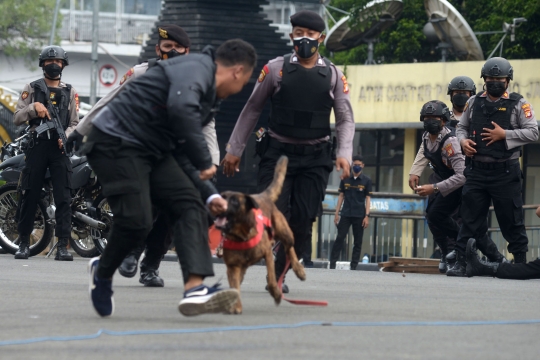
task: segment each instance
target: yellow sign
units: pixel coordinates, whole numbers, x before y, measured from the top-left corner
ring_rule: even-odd
[[[448,84],[453,77],[461,75],[469,76],[475,81],[478,92],[483,90],[483,80],[480,76],[483,61],[466,62],[426,63],[375,65],[363,65],[347,66],[346,73],[356,123],[388,123],[419,122],[419,115],[422,105],[429,100],[440,100],[444,102],[451,108],[451,104],[447,89]],[[540,109],[540,74],[537,69],[540,68],[540,60],[510,60],[514,70],[514,80],[510,84],[510,91],[520,93],[531,103],[533,108]]]

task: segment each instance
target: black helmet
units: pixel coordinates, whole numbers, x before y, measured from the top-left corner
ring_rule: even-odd
[[[420,114],[420,121],[424,121],[424,116],[435,116],[442,117],[445,122],[450,122],[451,113],[449,109],[444,102],[437,100],[432,100],[423,105]]]
[[[513,69],[508,60],[501,57],[493,57],[495,58],[488,59],[483,66],[481,72],[481,78],[489,77],[493,77],[508,78],[513,81]]]
[[[448,85],[448,89],[447,94],[450,95],[452,91],[457,90],[462,90],[469,91],[473,94],[476,94],[476,87],[473,80],[470,78],[466,76],[458,76],[454,78],[453,78]]]
[[[45,60],[54,59],[58,59],[63,60],[64,66],[64,67],[69,65],[68,57],[67,54],[61,47],[57,46],[46,46],[41,52],[39,58],[39,67],[43,67],[43,64]]]

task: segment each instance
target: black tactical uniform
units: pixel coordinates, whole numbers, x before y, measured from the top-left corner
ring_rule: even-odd
[[[478,94],[469,99],[457,129],[457,134],[463,146],[465,138],[474,140],[476,152],[468,162],[464,173],[467,179],[463,189],[461,216],[463,220],[456,247],[458,258],[456,265],[447,275],[454,276],[465,276],[465,249],[469,238],[477,239],[485,235],[486,226],[485,221],[491,201],[503,235],[508,243],[508,251],[512,253],[516,262],[525,263],[528,241],[523,220],[522,177],[519,161],[522,145],[538,140],[538,128],[532,107],[520,94],[507,92],[502,81],[486,81],[486,91]],[[491,58],[482,67],[481,78],[490,77],[513,80],[513,69],[508,61],[502,58]],[[495,129],[494,123],[504,130],[505,139],[494,141],[487,147],[489,141],[483,140],[490,129]]]
[[[71,85],[60,82],[61,71],[68,65],[68,58],[63,49],[57,46],[48,46],[40,53],[39,66],[44,68],[44,77],[53,82],[58,81],[58,87],[49,87],[43,78],[35,81],[25,86],[18,103],[14,118],[14,122],[17,126],[27,122],[31,125],[31,138],[26,155],[26,164],[21,176],[20,185],[23,195],[19,218],[18,229],[20,240],[20,247],[14,258],[21,259],[27,259],[29,254],[28,246],[35,219],[36,211],[47,169],[50,171],[53,188],[54,201],[56,208],[55,216],[56,220],[55,234],[59,240],[55,260],[73,260],[66,248],[71,234],[71,211],[70,207],[71,197],[71,181],[72,169],[70,160],[59,146],[57,131],[50,130],[38,136],[33,129],[48,119],[38,117],[34,103],[40,103],[45,106],[50,102],[56,109],[65,132],[69,134],[78,123],[78,97]],[[60,59],[64,63],[62,67],[56,64],[44,65],[45,60]]]

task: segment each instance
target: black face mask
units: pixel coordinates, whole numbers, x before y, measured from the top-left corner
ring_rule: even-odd
[[[456,93],[452,98],[452,103],[456,109],[457,110],[460,112],[462,112],[468,99],[469,99],[469,95],[468,94],[460,93]]]
[[[161,57],[161,59],[164,60],[187,54],[186,53],[185,51],[182,53],[177,52],[176,49],[173,49],[168,52],[164,52],[160,47]]]
[[[439,133],[442,129],[442,124],[440,120],[431,119],[427,119],[425,120],[424,121],[424,130],[431,134],[431,135],[435,135]]]
[[[301,38],[294,38],[293,41],[294,48],[298,56],[305,59],[310,58],[317,52],[319,45],[318,39],[313,39],[306,37]]]
[[[57,77],[61,75],[62,71],[62,67],[57,64],[53,63],[47,65],[43,67],[43,69],[46,75],[46,77],[52,80],[56,80]]]
[[[503,81],[487,81],[485,82],[487,93],[493,97],[498,98],[500,97],[505,93],[506,89],[505,82]]]

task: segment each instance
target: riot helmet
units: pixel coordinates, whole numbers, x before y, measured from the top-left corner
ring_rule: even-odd
[[[460,90],[469,91],[473,94],[476,94],[476,87],[473,80],[469,77],[465,76],[458,76],[454,78],[453,78],[448,85],[448,90],[446,94],[451,95],[453,90]]]
[[[437,100],[433,100],[424,104],[420,112],[420,121],[424,121],[425,116],[429,116],[440,117],[446,122],[450,121],[451,113],[449,109],[445,103],[441,101]]]
[[[58,46],[46,46],[41,52],[39,56],[39,67],[43,67],[43,64],[45,60],[54,59],[59,59],[63,61],[64,67],[69,65],[68,57],[66,51],[65,53],[64,49]]]
[[[513,81],[513,68],[510,64],[509,61],[504,58],[500,57],[494,57],[487,60],[483,66],[481,72],[481,77],[485,79],[486,77],[507,78]]]

